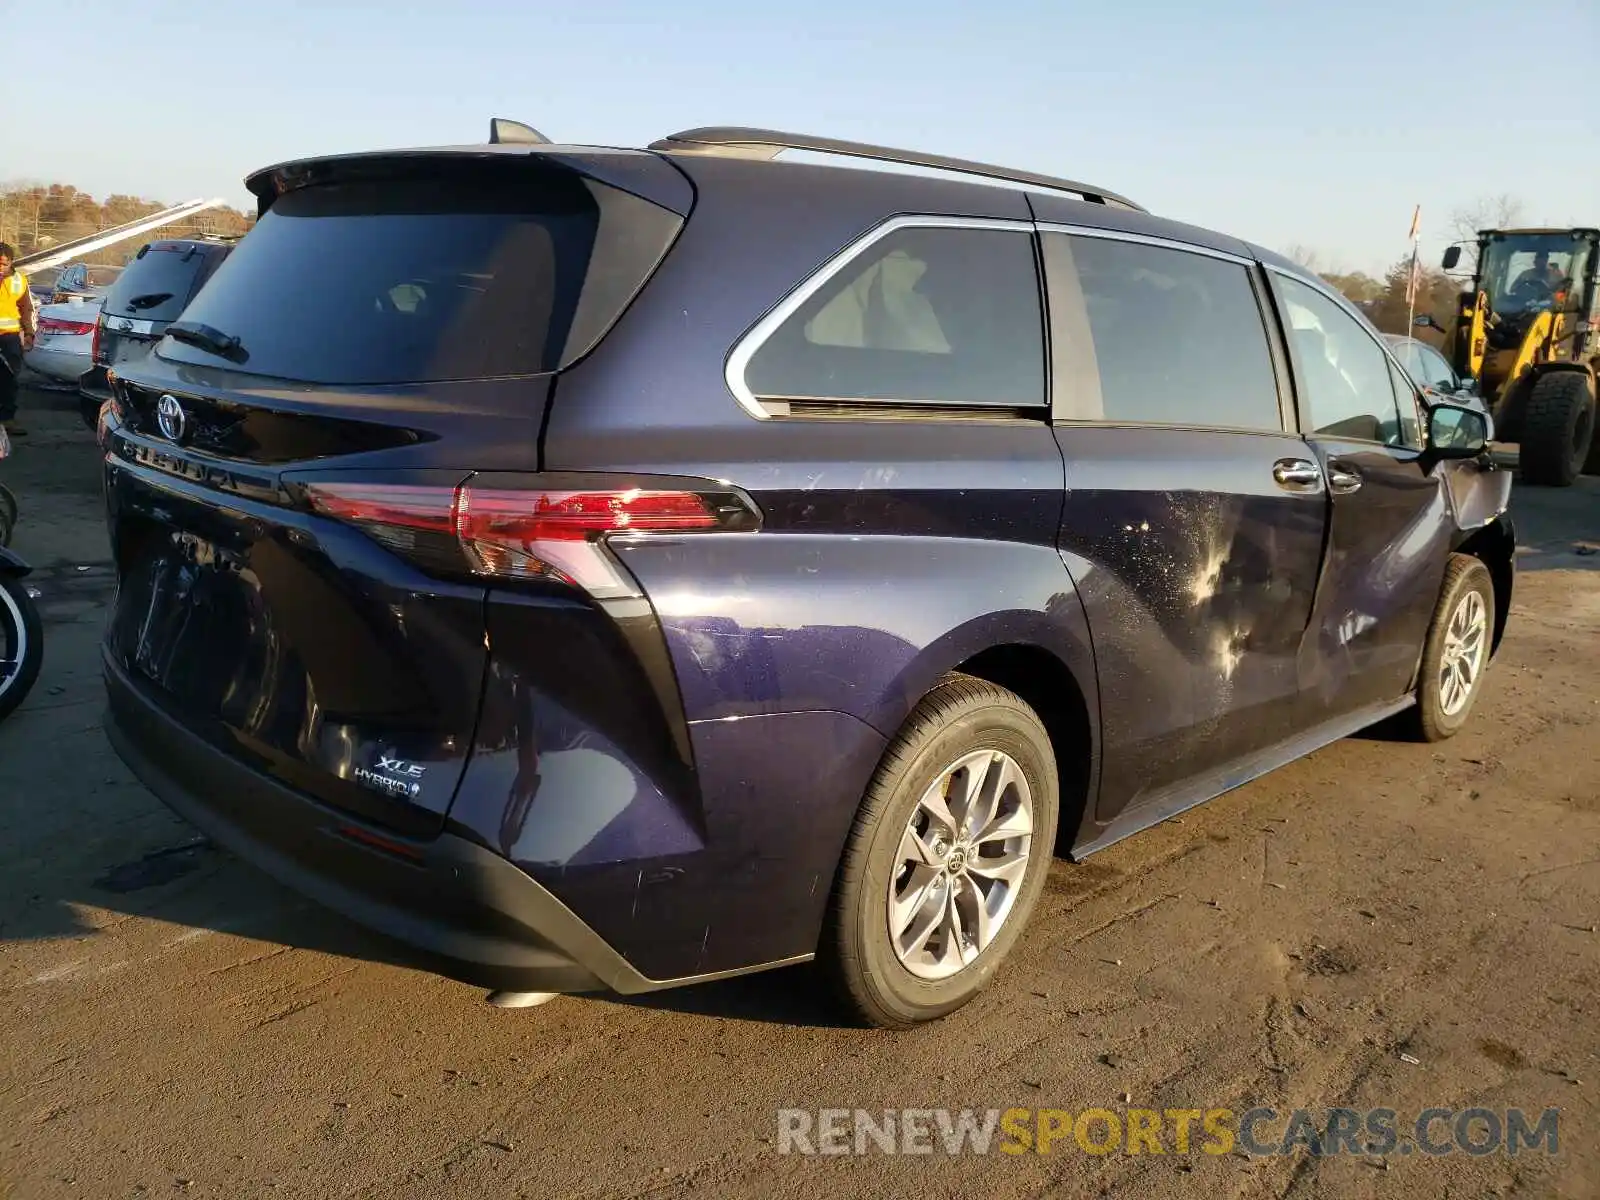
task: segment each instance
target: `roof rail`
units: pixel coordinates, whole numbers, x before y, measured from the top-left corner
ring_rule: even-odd
[[[784,150],[805,150],[957,172],[1077,194],[1087,201],[1146,212],[1142,206],[1116,193],[1081,182],[979,162],[840,139],[746,127],[703,127],[674,133],[651,144],[649,148],[661,152],[738,154],[771,159]]]

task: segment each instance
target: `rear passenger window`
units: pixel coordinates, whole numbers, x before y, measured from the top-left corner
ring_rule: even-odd
[[[757,349],[745,372],[745,384],[756,397],[771,400],[870,400],[933,405],[1025,407],[1046,404],[1041,303],[1032,240],[1025,232],[988,229],[917,227],[899,229],[879,239],[827,281]]]
[[[1277,282],[1283,299],[1300,387],[1312,430],[1323,435],[1405,445],[1409,433],[1402,427],[1388,357],[1361,324],[1334,301],[1313,288],[1282,275]]]
[[[1045,262],[1051,283],[1053,360],[1071,419],[1226,427],[1277,431],[1282,428],[1276,381],[1261,312],[1245,266],[1190,252],[1116,240],[1046,233]]]

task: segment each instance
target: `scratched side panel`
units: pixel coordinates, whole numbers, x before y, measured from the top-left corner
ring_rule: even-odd
[[[1154,427],[1073,426],[1057,428],[1066,462],[1067,488],[1060,547],[1087,613],[1100,680],[1103,753],[1096,817],[1104,823],[1153,794],[1284,739],[1295,731],[1298,660],[1317,583],[1326,518],[1326,495],[1289,493],[1276,486],[1271,471],[1276,459],[1306,456],[1305,443],[1291,435],[1208,432]]]
[[[766,514],[761,533],[618,543],[619,553],[641,584],[663,625],[689,720],[819,709],[847,712],[891,735],[939,672],[990,646],[1014,642],[1042,645],[1093,679],[1080,611],[1053,543],[1061,502],[1062,462],[1047,426],[1030,422],[825,422],[766,425],[769,450],[756,465],[704,464],[689,470],[730,478],[749,492]]]
[[[1355,492],[1334,496],[1328,556],[1315,607],[1315,639],[1307,649],[1302,705],[1308,725],[1404,694],[1410,687],[1438,598],[1456,524],[1452,516],[1448,474],[1435,465],[1426,471],[1415,452],[1319,438],[1312,445],[1324,462],[1335,460],[1360,473],[1363,483]]]

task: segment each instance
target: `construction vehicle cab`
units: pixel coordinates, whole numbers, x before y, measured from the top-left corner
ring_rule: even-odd
[[[1494,417],[1499,438],[1520,444],[1522,479],[1536,485],[1569,486],[1581,472],[1600,473],[1600,438],[1595,437],[1597,376],[1600,365],[1600,228],[1480,230],[1477,243],[1477,261],[1470,289],[1463,292],[1447,347],[1457,373],[1476,380]],[[1448,247],[1441,264],[1448,272],[1461,260],[1461,245]],[[1434,325],[1430,318],[1418,318],[1418,324]]]

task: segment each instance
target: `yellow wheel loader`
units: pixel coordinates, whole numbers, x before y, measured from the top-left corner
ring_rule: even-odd
[[[1463,291],[1447,347],[1457,373],[1475,381],[1494,418],[1497,439],[1520,444],[1520,479],[1534,485],[1570,486],[1581,472],[1600,474],[1600,437],[1596,433],[1597,395],[1600,391],[1600,228],[1480,230],[1471,289]],[[1447,248],[1441,265],[1449,272],[1461,260],[1460,244]],[[1437,327],[1429,316],[1416,318],[1419,325]]]

